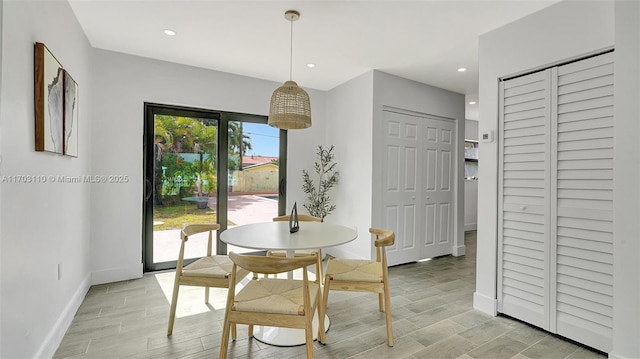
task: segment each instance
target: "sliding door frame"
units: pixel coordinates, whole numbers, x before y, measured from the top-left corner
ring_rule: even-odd
[[[144,102],[143,160],[143,191],[142,206],[143,210],[142,223],[142,261],[145,272],[169,269],[175,269],[177,261],[153,263],[153,182],[154,166],[153,157],[154,133],[155,129],[154,118],[156,114],[200,118],[209,118],[217,121],[217,148],[218,158],[216,169],[218,175],[216,208],[217,220],[220,225],[216,240],[216,254],[227,254],[227,245],[220,240],[220,233],[227,229],[228,180],[219,180],[228,178],[228,156],[222,155],[228,153],[228,136],[229,122],[235,121],[249,123],[267,124],[267,116],[246,114],[172,105]],[[284,214],[286,207],[287,130],[279,130],[279,185],[278,214]],[[179,238],[176,238],[176,246],[179,246]]]

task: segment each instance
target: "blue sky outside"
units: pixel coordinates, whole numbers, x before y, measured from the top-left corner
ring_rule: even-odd
[[[243,123],[243,129],[244,133],[250,136],[250,141],[252,146],[251,150],[246,151],[247,156],[253,155],[277,157],[279,156],[279,130],[266,124]]]

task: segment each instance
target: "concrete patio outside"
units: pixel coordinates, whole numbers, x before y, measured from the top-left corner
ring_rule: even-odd
[[[247,195],[230,195],[228,202],[228,220],[236,225],[240,225],[260,222],[271,221],[273,217],[278,216],[278,204],[277,195],[265,195],[249,194]],[[180,229],[154,231],[154,252],[153,254],[154,262],[162,262],[176,260],[180,246]],[[185,249],[185,258],[192,258],[201,257],[206,255],[208,233],[202,233],[191,237]],[[228,246],[228,251],[243,252],[249,252],[254,250],[231,246]],[[209,197],[208,208],[215,210],[216,206],[216,197]],[[215,254],[215,237],[214,240],[214,247],[212,250]]]

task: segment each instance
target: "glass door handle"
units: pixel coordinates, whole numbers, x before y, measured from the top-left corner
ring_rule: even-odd
[[[152,188],[154,187],[149,179],[145,179],[145,201],[148,201],[151,197],[153,192]]]

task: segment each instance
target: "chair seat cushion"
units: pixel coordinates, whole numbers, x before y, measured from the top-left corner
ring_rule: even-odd
[[[372,282],[382,282],[382,267],[380,262],[368,260],[350,259],[330,259],[327,264],[326,275],[330,277],[333,280],[353,281]]]
[[[269,313],[295,315],[304,315],[303,281],[299,280],[262,278],[257,280],[252,280],[236,295],[232,309],[236,311],[249,312]],[[310,296],[312,307],[316,299],[319,288],[318,284],[310,283]]]
[[[183,276],[209,277],[214,278],[225,279],[230,277],[233,266],[233,262],[225,255],[216,255],[212,256],[207,256],[199,259],[183,268]],[[249,272],[241,267],[238,267],[236,278],[239,280],[245,277]]]

